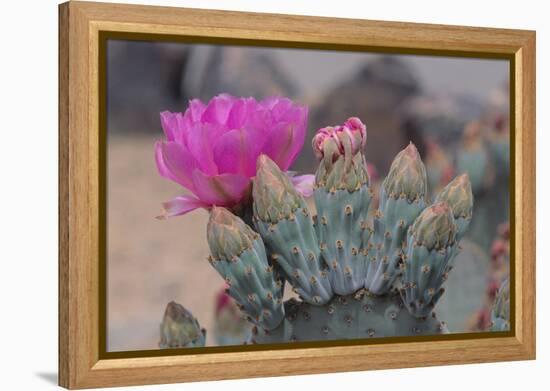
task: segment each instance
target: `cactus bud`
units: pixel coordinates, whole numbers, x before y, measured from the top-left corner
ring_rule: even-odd
[[[341,155],[347,154],[354,155],[361,151],[365,148],[367,135],[366,131],[366,127],[358,117],[351,117],[342,126],[327,127],[320,129],[312,140],[313,151],[319,160],[328,157],[334,162]]]
[[[325,156],[329,157],[331,161],[336,159],[340,151],[340,145],[336,137],[335,138],[336,131],[334,127],[326,127],[319,130],[312,140],[312,147],[315,155],[320,161]]]
[[[314,152],[321,161],[316,176],[316,184],[320,187],[324,187],[328,190],[346,189],[350,192],[357,190],[363,185],[368,184],[369,180],[365,161],[362,152],[366,144],[366,127],[357,117],[351,117],[341,126],[323,128],[318,131],[312,142]]]
[[[471,188],[471,184],[469,179],[468,174],[462,174],[449,183],[438,195],[435,202],[445,202],[452,208],[454,219],[463,218],[471,218],[473,205],[473,196]]]
[[[414,239],[414,244],[425,246],[428,250],[437,249],[435,250],[443,249],[455,243],[455,239],[457,231],[457,227],[454,221],[451,209],[445,202],[439,202],[425,209],[415,221],[411,228],[411,232]]]
[[[257,169],[256,176],[253,182],[253,188],[254,210],[255,216],[266,222],[276,222],[283,218],[288,219],[297,208],[301,206],[304,202],[302,198],[293,186],[288,176],[280,170],[278,166],[266,155],[260,155],[257,161]]]
[[[253,242],[258,235],[246,224],[239,218],[226,209],[221,207],[213,207],[211,211],[207,229],[207,236],[209,247],[214,258],[218,259],[222,258],[229,259],[238,256],[247,249],[253,248]]]
[[[205,340],[205,330],[201,328],[196,318],[187,310],[181,305],[173,301],[167,305],[162,322],[160,326],[160,332],[161,338],[159,345],[160,349],[183,347],[200,347],[204,346]]]
[[[424,197],[427,191],[427,177],[425,167],[414,144],[410,143],[405,149],[398,153],[391,165],[390,170],[382,185],[387,197],[395,198],[406,197],[410,202]]]

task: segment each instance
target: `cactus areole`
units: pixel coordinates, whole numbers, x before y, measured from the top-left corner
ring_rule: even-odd
[[[249,225],[224,206],[211,208],[207,236],[211,252],[210,262],[229,286],[228,294],[235,299],[246,318],[254,325],[247,343],[269,343],[438,334],[447,332],[444,322],[438,320],[434,310],[441,295],[460,241],[472,217],[473,198],[468,175],[459,176],[437,195],[433,204],[429,202],[426,170],[415,146],[411,143],[398,153],[380,189],[379,209],[369,212],[373,191],[371,187],[364,152],[367,140],[366,126],[357,118],[350,118],[342,125],[320,129],[313,139],[312,146],[319,161],[313,193],[316,213],[309,208],[301,193],[297,191],[287,173],[268,154],[260,154],[256,162],[256,174],[252,181],[253,217]],[[285,282],[289,283],[296,297],[284,302],[282,298]]]

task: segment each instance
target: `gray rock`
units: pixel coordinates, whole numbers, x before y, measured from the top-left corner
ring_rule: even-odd
[[[188,46],[180,44],[131,41],[112,41],[108,43],[107,55],[108,129],[109,133],[140,132],[160,132],[160,126],[159,113],[164,110],[182,110],[184,106],[180,89],[181,81],[181,71],[185,68],[189,53]]]
[[[312,108],[309,126],[309,140],[318,129],[326,126],[341,124],[349,117],[356,116],[362,119],[367,125],[368,137],[366,156],[369,161],[374,163],[383,173],[388,169],[392,159],[411,139],[414,143],[416,137],[408,132],[416,133],[414,129],[404,128],[404,119],[401,108],[406,101],[417,94],[420,90],[420,85],[412,68],[403,61],[395,56],[381,56],[373,61],[366,63],[356,74],[346,81],[332,89],[326,96],[321,98],[318,105]],[[303,165],[314,161],[309,148],[304,148],[299,161]]]
[[[426,94],[420,95],[408,101],[404,108],[404,111],[407,118],[417,124],[418,128],[422,131],[423,135],[432,139],[445,146],[449,146],[454,143],[458,142],[463,132],[464,127],[468,122],[480,118],[483,108],[482,104],[475,96],[460,94],[448,94]]]
[[[107,87],[108,91],[108,125],[109,133],[133,132],[161,132],[159,113],[164,110],[177,111],[185,111],[188,99],[199,98],[206,102],[214,96],[223,92],[238,96],[252,96],[258,99],[275,95],[293,97],[297,95],[298,89],[289,77],[277,63],[273,52],[266,48],[252,48],[170,43],[127,41],[111,41],[108,47]]]
[[[199,98],[205,102],[220,93],[228,93],[235,96],[250,96],[260,99],[274,95],[279,96],[294,97],[298,94],[298,89],[291,79],[277,63],[272,49],[263,48],[233,47],[198,45],[191,49],[190,60],[182,77],[182,89],[185,99]]]

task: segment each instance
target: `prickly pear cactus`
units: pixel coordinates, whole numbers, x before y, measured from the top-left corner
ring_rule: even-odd
[[[320,163],[315,176],[314,196],[315,210],[311,210],[304,199],[292,184],[292,179],[265,155],[259,156],[252,191],[252,205],[242,219],[226,208],[212,206],[207,231],[207,238],[211,253],[209,261],[229,286],[227,291],[253,326],[248,343],[270,343],[434,334],[447,333],[445,323],[437,319],[434,309],[444,291],[443,287],[458,249],[458,243],[466,231],[472,217],[473,197],[469,177],[463,174],[452,181],[429,203],[426,170],[414,145],[410,144],[396,156],[379,191],[379,206],[374,212],[369,210],[373,194],[365,161],[366,128],[358,118],[350,118],[342,126],[322,128],[313,139],[313,149]],[[205,335],[192,315],[181,306],[170,302],[161,327],[161,347],[203,346]],[[298,298],[283,301],[285,282],[289,283]]]
[[[162,322],[160,326],[160,334],[161,338],[159,344],[160,349],[172,348],[191,347],[202,347],[205,345],[206,333],[205,329],[201,329],[197,319],[186,309],[181,305],[172,301],[167,305]]]
[[[494,305],[491,316],[492,325],[491,328],[492,331],[506,331],[510,330],[510,287],[509,280],[508,278],[504,280],[499,289],[496,296]]]
[[[271,330],[255,326],[252,330],[251,343],[267,343],[348,339],[359,339],[379,337],[410,335],[440,334],[447,331],[445,323],[438,320],[433,316],[417,318],[411,315],[406,309],[398,293],[381,296],[374,296],[363,289],[352,295],[336,295],[325,305],[320,306],[293,299],[286,301],[284,305],[286,317],[276,329]]]
[[[258,158],[256,175],[253,181],[252,227],[226,208],[212,207],[207,230],[207,238],[211,251],[210,262],[229,286],[228,292],[254,327],[249,343],[266,343],[415,335],[446,333],[445,324],[437,319],[434,309],[444,290],[443,285],[448,276],[461,239],[472,217],[473,198],[468,175],[458,176],[437,195],[432,205],[428,198],[426,170],[415,147],[412,143],[397,155],[380,189],[379,209],[369,218],[369,206],[373,196],[365,163],[366,128],[358,118],[351,118],[344,125],[321,129],[313,139],[313,149],[319,161],[314,190],[315,213],[293,186],[291,180],[271,159],[264,155]],[[289,283],[298,298],[283,302],[284,281]]]

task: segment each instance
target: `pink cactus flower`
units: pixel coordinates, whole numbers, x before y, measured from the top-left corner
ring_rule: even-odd
[[[495,262],[497,262],[500,258],[501,257],[505,255],[507,251],[507,242],[501,239],[495,239],[491,247],[491,259]]]
[[[164,217],[182,215],[198,208],[209,208],[214,205],[231,208],[249,200],[251,188],[251,179],[256,175],[256,161],[259,155],[266,154],[284,171],[288,170],[303,147],[306,131],[308,108],[297,104],[286,98],[271,97],[259,102],[252,98],[237,98],[224,93],[213,98],[206,104],[197,99],[191,100],[185,113],[173,113],[166,111],[161,113],[161,124],[167,140],[157,142],[155,146],[155,156],[158,169],[160,175],[177,183],[189,190],[192,194],[180,196],[163,204],[164,208]],[[293,183],[306,194],[310,192],[308,183],[313,183],[311,175],[292,177]]]
[[[220,314],[220,312],[224,310],[232,304],[231,301],[232,300],[230,296],[226,293],[227,287],[226,287],[221,290],[220,290],[216,296],[216,300],[215,313],[216,316]]]

